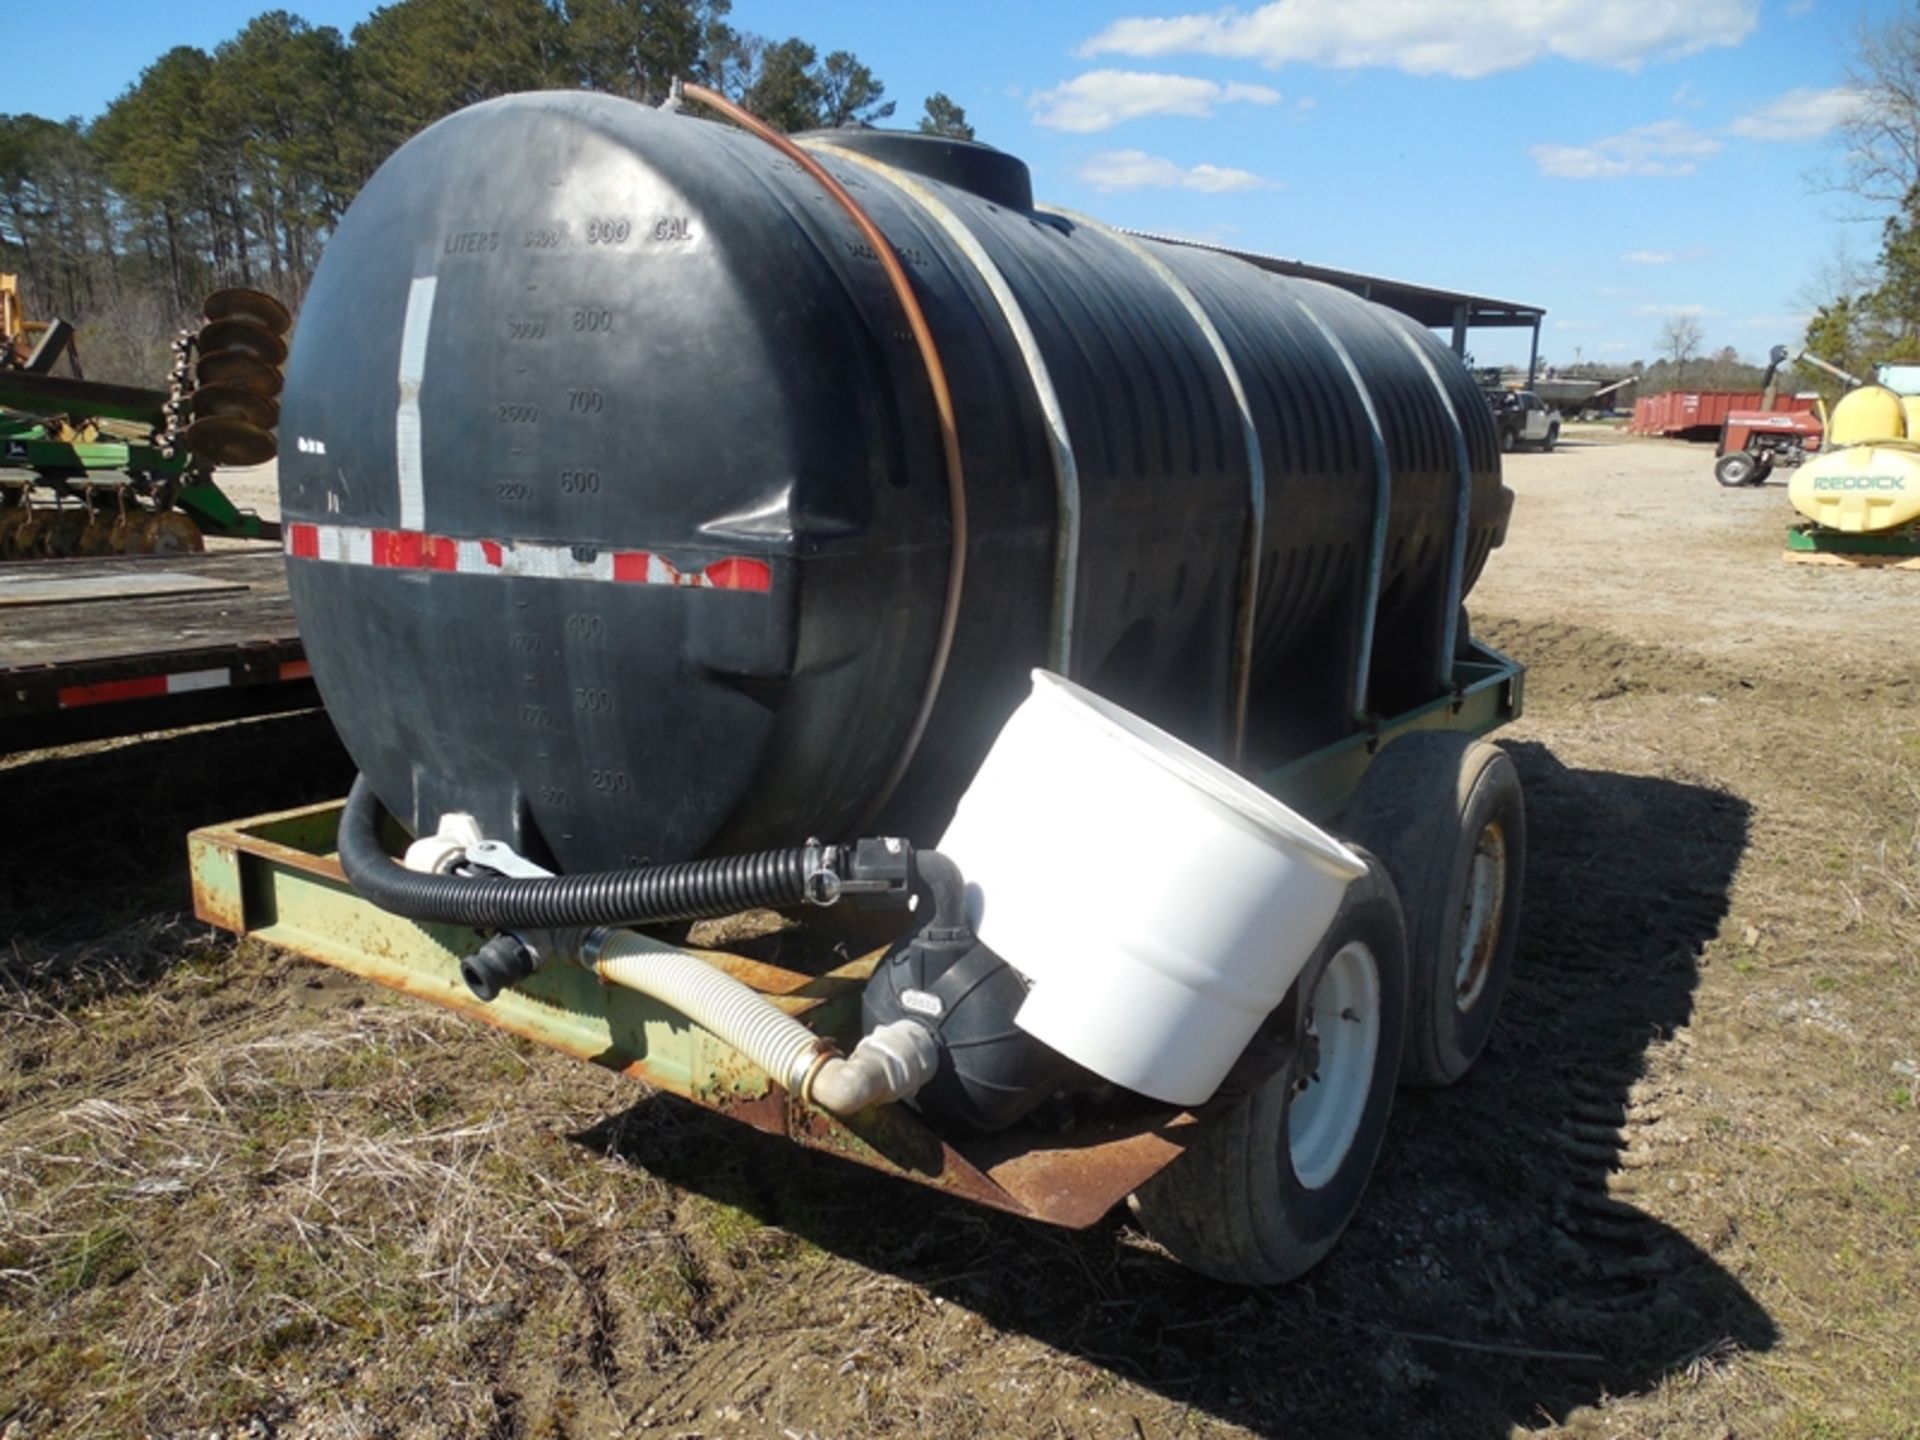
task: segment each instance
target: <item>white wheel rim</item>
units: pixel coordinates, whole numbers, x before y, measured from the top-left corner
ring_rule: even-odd
[[[1307,1030],[1319,1040],[1318,1070],[1298,1081],[1287,1112],[1290,1156],[1296,1178],[1305,1189],[1320,1189],[1334,1178],[1350,1151],[1368,1106],[1380,1033],[1380,982],[1376,959],[1364,942],[1351,941],[1334,955],[1319,978],[1309,999]]]
[[[1492,972],[1500,940],[1507,862],[1507,852],[1503,826],[1491,820],[1477,838],[1470,866],[1456,960],[1455,1005],[1461,1012],[1469,1010],[1482,997]]]

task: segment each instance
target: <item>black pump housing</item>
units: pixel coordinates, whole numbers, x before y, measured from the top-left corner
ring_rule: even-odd
[[[942,1060],[937,1075],[913,1099],[917,1108],[939,1123],[981,1132],[1003,1129],[1022,1118],[1078,1074],[1080,1067],[1015,1026],[1013,1018],[1028,992],[1026,980],[968,932],[956,941],[923,940],[919,935],[896,947],[871,977],[862,997],[864,1031],[901,1019],[913,1019],[933,1030],[940,1042]]]

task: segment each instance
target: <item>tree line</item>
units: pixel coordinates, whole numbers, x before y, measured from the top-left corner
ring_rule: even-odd
[[[1876,253],[1865,266],[1850,262],[1843,253],[1809,287],[1810,315],[1803,348],[1866,381],[1879,361],[1920,361],[1920,12],[1902,6],[1902,12],[1877,25],[1863,21],[1856,33],[1846,81],[1859,100],[1835,135],[1841,168],[1820,187],[1849,199],[1854,217],[1875,222]],[[1835,397],[1839,381],[1802,367],[1801,379]]]
[[[459,108],[514,91],[579,87],[657,104],[676,77],[709,85],[785,131],[884,121],[896,112],[881,80],[850,51],[827,53],[796,36],[774,41],[728,25],[729,0],[395,0],[345,34],[280,9],[263,13],[210,52],[184,45],[165,52],[94,121],[0,114],[0,270],[19,273],[30,316],[59,314],[78,322],[89,375],[151,383],[165,370],[165,343],[209,290],[231,284],[256,286],[297,306],[329,234],[360,187],[395,148],[420,129]],[[920,130],[972,139],[964,110],[943,93],[926,99]]]

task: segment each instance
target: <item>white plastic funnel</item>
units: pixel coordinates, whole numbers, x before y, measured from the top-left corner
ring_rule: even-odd
[[[1365,869],[1346,847],[1237,774],[1155,727],[1052,673],[1036,670],[1033,692],[1006,723],[937,848],[956,861],[968,883],[970,914],[979,938],[1033,984],[1015,1020],[1022,1029],[1105,1079],[1169,1103],[1195,1105],[1208,1100],[1266,1016],[1281,1001],[1331,923],[1347,885]]]

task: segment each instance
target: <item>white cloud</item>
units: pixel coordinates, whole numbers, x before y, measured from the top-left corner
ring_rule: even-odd
[[[1552,328],[1557,331],[1588,331],[1600,328],[1599,322],[1567,320],[1559,320],[1554,323]]]
[[[1732,133],[1745,139],[1785,142],[1812,140],[1823,137],[1854,114],[1862,103],[1861,94],[1848,88],[1817,90],[1803,87],[1788,91],[1765,105],[1735,120],[1729,128]]]
[[[1105,69],[1087,72],[1054,88],[1035,93],[1030,102],[1038,125],[1082,134],[1102,131],[1122,122],[1150,115],[1176,115],[1204,118],[1211,116],[1217,106],[1238,103],[1273,105],[1282,99],[1280,92],[1266,86],[1237,82],[1222,83],[1183,75]]]
[[[1089,158],[1077,171],[1079,178],[1103,190],[1124,190],[1148,188],[1175,188],[1218,193],[1278,187],[1277,183],[1245,170],[1203,163],[1190,167],[1137,150],[1102,152]]]
[[[1644,266],[1661,266],[1704,259],[1713,253],[1710,248],[1697,246],[1678,251],[1665,251],[1644,249],[1625,252],[1619,258],[1621,263]]]
[[[1713,156],[1725,148],[1722,142],[1679,121],[1670,120],[1647,124],[1581,145],[1546,143],[1531,146],[1529,152],[1542,174],[1563,179],[1614,179],[1634,176],[1675,177],[1693,174],[1699,160]]]
[[[1803,333],[1812,317],[1808,312],[1749,316],[1738,323],[1744,328],[1779,332],[1797,336]]]
[[[1082,45],[1081,54],[1123,54],[1142,57],[1194,53],[1257,61],[1269,67],[1303,63],[1340,68],[1387,67],[1414,73],[1474,78],[1527,65],[1550,56],[1622,69],[1743,42],[1757,24],[1761,0],[1607,0],[1397,0],[1275,0],[1248,11],[1232,7],[1208,12],[1116,20]]]
[[[1676,108],[1698,109],[1703,108],[1706,102],[1697,95],[1693,88],[1691,80],[1683,83],[1673,93],[1670,103]]]
[[[1685,317],[1699,319],[1719,317],[1723,312],[1698,304],[1645,304],[1635,308],[1634,313],[1641,316],[1658,317]]]
[[[1600,351],[1610,354],[1625,354],[1635,348],[1625,342],[1615,340],[1603,343],[1598,347]]]

